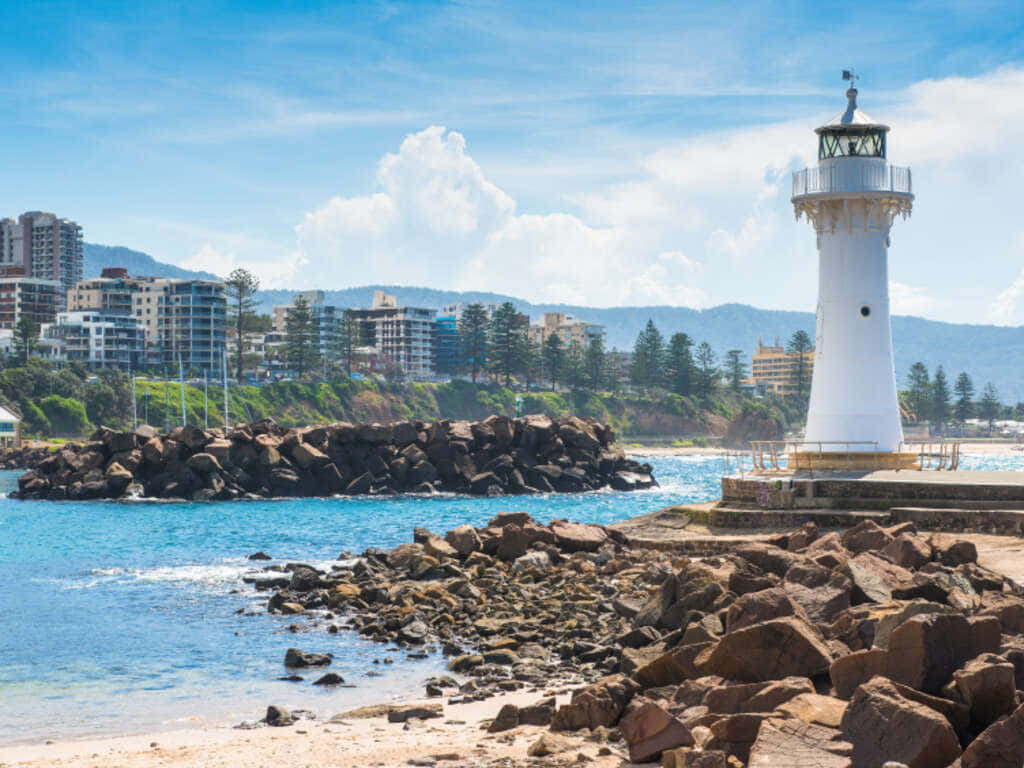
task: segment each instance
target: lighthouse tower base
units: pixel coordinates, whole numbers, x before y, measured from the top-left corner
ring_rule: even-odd
[[[806,450],[793,450],[787,456],[788,464],[794,471],[803,470],[864,471],[885,470],[914,469],[920,468],[920,457],[918,453],[908,452],[845,451],[816,451],[808,447]]]

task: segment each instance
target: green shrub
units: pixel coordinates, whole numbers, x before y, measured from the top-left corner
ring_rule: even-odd
[[[51,426],[53,433],[69,435],[82,435],[91,429],[91,425],[87,417],[85,408],[79,401],[54,394],[43,398],[39,404]]]

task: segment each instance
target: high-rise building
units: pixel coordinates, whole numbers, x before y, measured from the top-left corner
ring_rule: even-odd
[[[45,323],[53,322],[60,308],[62,292],[61,284],[57,281],[14,276],[16,277],[0,277],[0,329],[13,329],[23,316],[29,317],[38,327]]]
[[[428,379],[435,375],[433,343],[436,309],[399,306],[395,297],[378,290],[374,294],[372,308],[351,310],[363,326],[366,342],[387,358],[406,375],[415,379]]]
[[[451,375],[457,373],[460,364],[459,343],[457,329],[457,318],[455,314],[446,314],[435,318],[434,343],[435,370],[438,374]]]
[[[20,215],[17,220],[11,218],[0,220],[0,272],[7,275],[57,281],[61,285],[60,302],[63,309],[65,292],[71,289],[82,278],[83,260],[83,244],[81,227],[74,221],[58,217],[50,212],[32,211]]]
[[[122,270],[105,270],[105,277],[80,281],[69,291],[67,300],[69,311],[94,310],[130,315],[145,328],[146,365],[177,365],[179,356],[184,367],[194,369],[210,369],[218,367],[221,355],[225,350],[226,328],[226,302],[223,283],[212,281],[129,276]]]

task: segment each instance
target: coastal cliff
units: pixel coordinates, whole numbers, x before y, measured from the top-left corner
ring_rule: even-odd
[[[390,424],[335,424],[286,429],[267,419],[224,430],[185,426],[162,434],[146,424],[133,431],[96,430],[87,443],[68,443],[19,479],[19,499],[75,500],[149,497],[200,501],[251,498],[450,492],[489,495],[587,491],[609,486],[617,490],[635,490],[655,485],[649,466],[628,459],[614,444],[614,430],[592,419],[569,418],[554,420],[539,414],[516,419],[496,415],[479,422],[441,420],[435,422],[407,421]]]

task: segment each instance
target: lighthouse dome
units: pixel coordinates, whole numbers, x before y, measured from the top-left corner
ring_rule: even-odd
[[[819,160],[842,157],[886,157],[886,135],[889,130],[888,126],[876,122],[858,108],[856,100],[858,92],[856,88],[851,87],[846,93],[848,100],[847,108],[815,131],[819,136]]]

